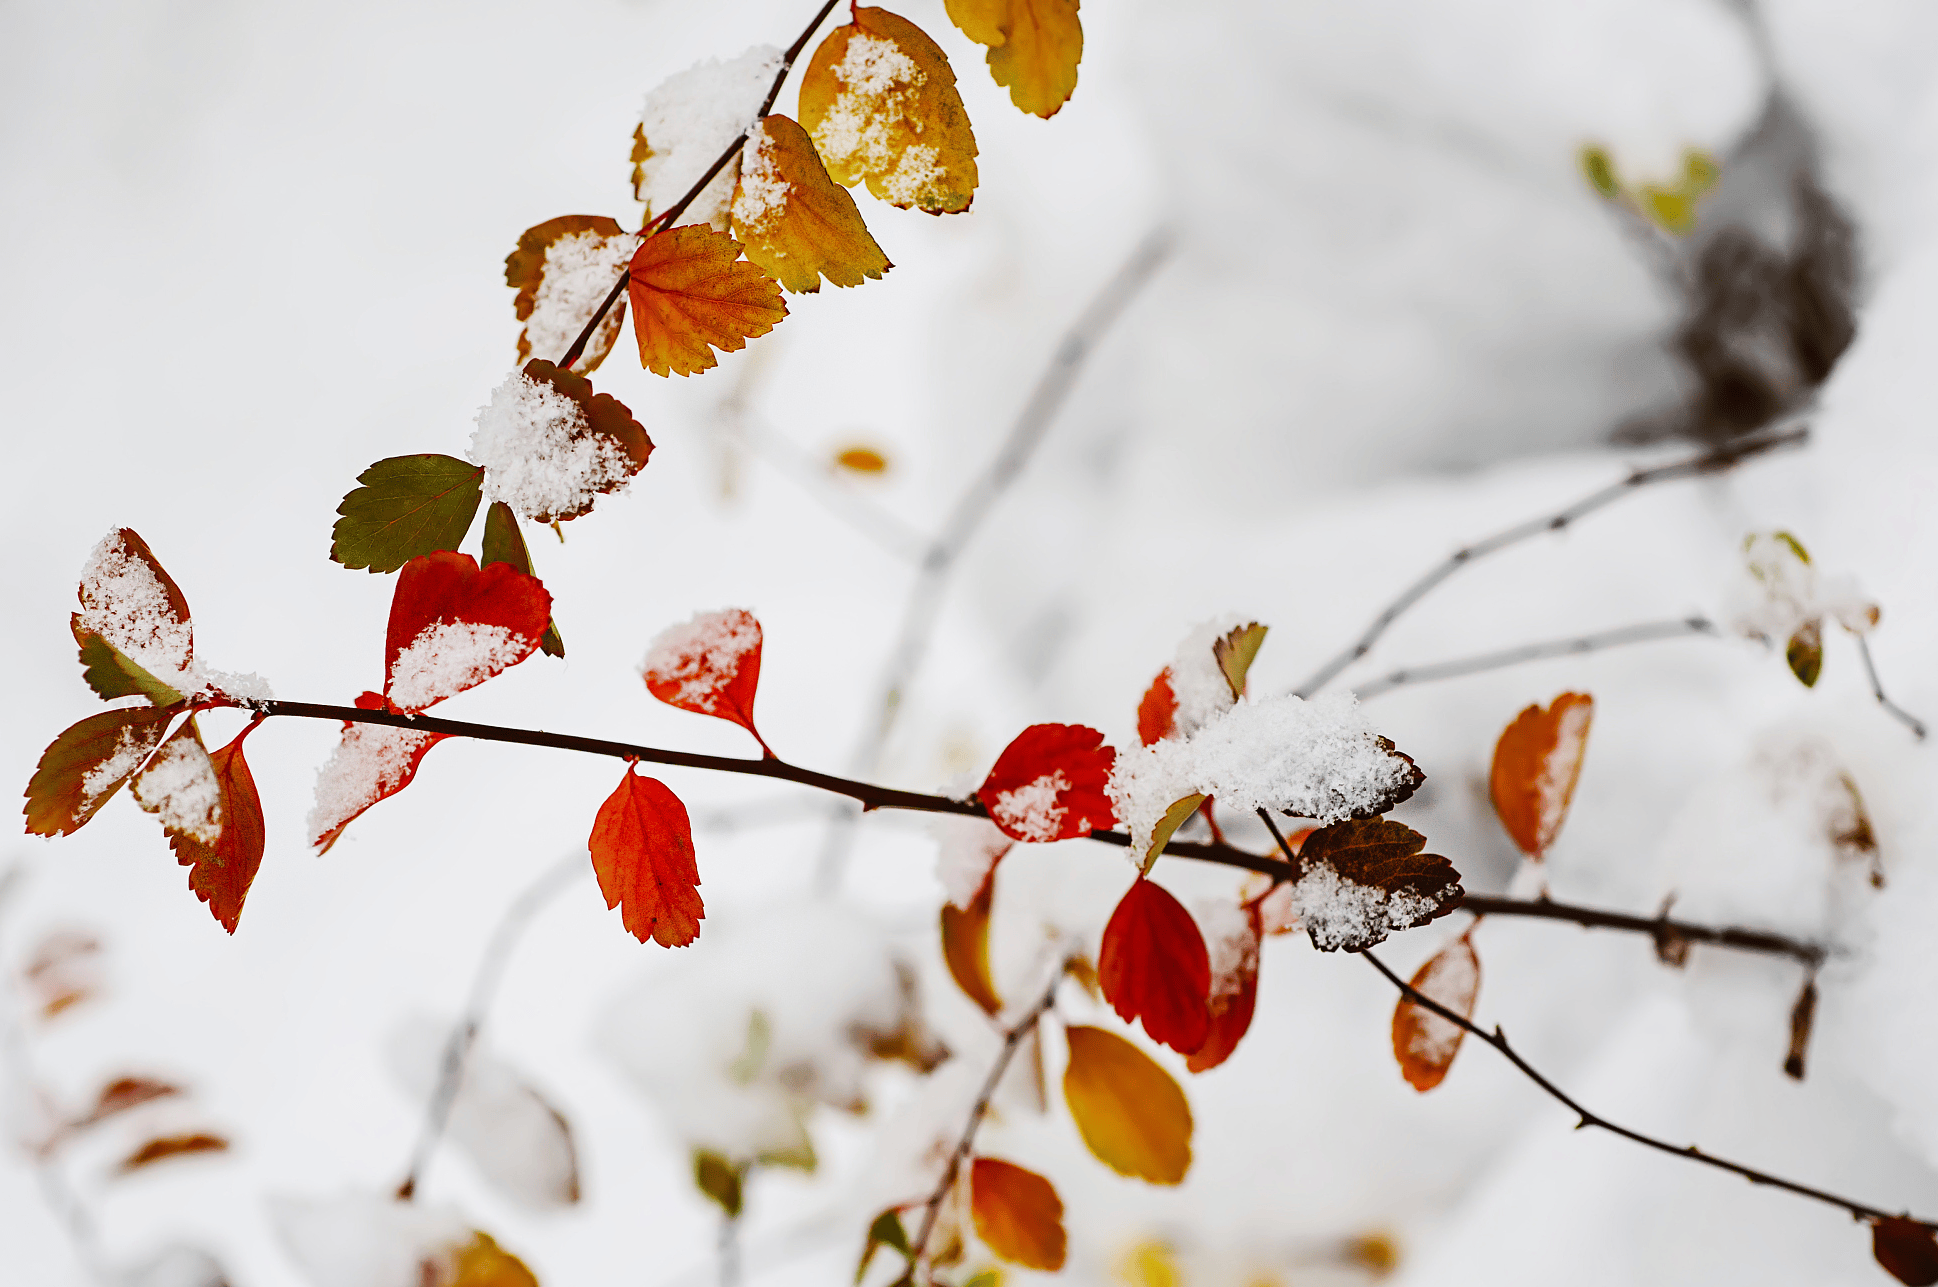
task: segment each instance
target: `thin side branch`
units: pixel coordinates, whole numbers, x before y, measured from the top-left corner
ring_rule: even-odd
[[[1927,736],[1927,727],[1924,722],[1897,705],[1888,698],[1882,686],[1865,635],[1854,635],[1875,699],[1886,712],[1909,728],[1917,740],[1924,741]]]
[[[1355,688],[1362,701],[1403,686],[1460,677],[1548,658],[1583,654],[1625,645],[1698,635],[1717,635],[1715,624],[1701,615],[1680,619],[1648,622],[1585,635],[1533,643],[1459,659],[1400,668]]]
[[[1632,470],[1624,479],[1596,491],[1550,515],[1523,522],[1460,549],[1411,584],[1373,619],[1359,637],[1293,690],[1300,697],[1311,697],[1351,664],[1368,654],[1394,621],[1457,571],[1477,560],[1544,533],[1563,530],[1584,517],[1651,484],[1723,472],[1748,459],[1807,441],[1809,431],[1806,424],[1780,424],[1693,456],[1647,469]]]
[[[1358,953],[1395,986],[1406,999],[1453,1023],[1495,1049],[1536,1085],[1577,1116],[1577,1129],[1597,1128],[1674,1157],[1698,1162],[1742,1177],[1754,1184],[1776,1188],[1842,1209],[1857,1219],[1875,1221],[1892,1218],[1890,1212],[1705,1152],[1693,1145],[1679,1146],[1610,1121],[1590,1111],[1531,1066],[1510,1044],[1499,1026],[1490,1033],[1463,1016],[1423,994],[1393,972],[1368,949]],[[1938,1229],[1938,1223],[1915,1219],[1907,1214],[1901,1216],[1927,1228]]]

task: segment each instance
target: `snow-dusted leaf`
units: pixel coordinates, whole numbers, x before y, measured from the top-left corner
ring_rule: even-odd
[[[971,1210],[977,1235],[990,1250],[1003,1259],[1033,1269],[1055,1273],[1063,1267],[1066,1251],[1066,1235],[1062,1223],[1063,1205],[1053,1185],[1041,1175],[1008,1162],[988,1157],[977,1157],[970,1168]]]
[[[1235,614],[1200,622],[1187,634],[1170,663],[1156,677],[1137,708],[1140,743],[1147,746],[1166,738],[1188,736],[1231,709],[1245,691],[1249,669],[1267,633],[1267,628]]]
[[[188,830],[170,829],[169,844],[182,865],[190,867],[190,888],[231,935],[235,933],[244,902],[264,856],[266,832],[259,795],[242,750],[247,729],[229,744],[207,756],[219,796],[220,832],[213,840],[199,838]]]
[[[179,835],[200,845],[213,845],[221,839],[227,821],[222,788],[212,760],[200,738],[196,718],[191,714],[130,781],[130,792],[140,808],[156,816],[171,838]]]
[[[83,664],[88,667],[90,681],[104,697],[128,695],[138,690],[158,705],[169,705],[203,688],[194,671],[192,619],[183,594],[141,537],[129,528],[113,529],[92,549],[77,590],[81,609],[76,615],[75,634],[83,648]],[[152,690],[132,673],[116,683],[104,674],[98,682],[83,631],[96,635],[160,687]]]
[[[1141,1021],[1151,1038],[1186,1055],[1205,1044],[1210,1026],[1208,1003],[1211,979],[1208,952],[1201,932],[1188,911],[1164,888],[1141,874],[1119,902],[1104,930],[1098,961],[1098,974],[1104,998],[1126,1023]]]
[[[1565,819],[1580,774],[1593,715],[1593,699],[1587,694],[1564,692],[1545,709],[1535,704],[1525,708],[1504,730],[1495,747],[1490,774],[1490,793],[1497,815],[1519,849],[1539,860],[1552,844]]]
[[[534,356],[557,360],[571,346],[625,270],[639,239],[608,216],[564,215],[527,229],[506,261],[505,283],[518,291],[514,303],[516,318],[525,324],[518,337],[518,359],[521,363]],[[577,366],[582,375],[594,372],[613,347],[623,323],[625,304],[623,297],[608,312],[588,342]]]
[[[1787,641],[1785,648],[1785,660],[1794,676],[1806,687],[1814,687],[1821,673],[1823,663],[1822,618],[1813,618],[1800,624]]]
[[[1403,1076],[1415,1090],[1424,1093],[1439,1085],[1449,1070],[1466,1034],[1464,1029],[1403,995],[1397,1004],[1392,1021],[1392,1046]],[[1472,928],[1444,946],[1417,970],[1409,983],[1414,990],[1463,1017],[1471,1018],[1476,1003],[1481,976],[1479,957],[1472,946]]]
[[[186,700],[186,694],[158,679],[84,624],[81,614],[75,612],[70,619],[71,631],[79,648],[78,659],[83,668],[84,681],[105,701],[127,696],[138,696],[156,706],[172,707]]]
[[[84,719],[64,730],[44,751],[26,789],[24,810],[27,833],[49,836],[70,834],[84,825],[159,747],[177,711],[149,706],[111,710]]]
[[[782,64],[781,50],[761,44],[728,61],[709,59],[668,78],[647,95],[632,142],[632,180],[635,198],[646,204],[648,217],[675,204],[755,119]],[[687,209],[691,217],[724,232],[739,158],[734,159],[712,180]]]
[[[396,709],[417,712],[487,680],[532,655],[549,624],[551,596],[537,579],[502,561],[480,569],[471,556],[446,550],[410,560],[400,572],[387,627],[385,650],[385,696]]]
[[[884,1246],[899,1252],[908,1262],[913,1260],[913,1251],[896,1207],[881,1212],[870,1225],[855,1276],[856,1285],[862,1281],[877,1250]]]
[[[495,502],[504,502],[519,514],[542,524],[572,519],[590,511],[599,495],[622,491],[649,460],[654,444],[624,405],[607,394],[595,394],[588,380],[542,359],[533,359],[494,390],[490,403],[479,410],[468,456],[485,470],[484,492]]]
[[[953,902],[945,902],[940,912],[940,938],[943,957],[952,978],[967,996],[990,1016],[1000,1013],[1002,1004],[990,971],[988,940],[990,915],[993,901],[993,881],[985,881],[967,908],[958,908]]]
[[[1005,749],[976,793],[995,824],[1007,835],[1019,841],[1041,843],[1082,837],[1117,821],[1106,791],[1117,752],[1103,742],[1103,734],[1080,725],[1038,724],[1025,729]]]
[[[1907,1287],[1930,1287],[1938,1282],[1938,1240],[1930,1227],[1903,1217],[1886,1217],[1873,1222],[1873,1254],[1878,1264]]]
[[[521,531],[519,519],[512,509],[502,501],[494,501],[488,509],[482,536],[481,563],[487,566],[496,562],[505,562],[527,575],[535,576],[528,547]],[[564,658],[565,652],[562,637],[554,618],[540,639],[539,650],[549,656]]]
[[[146,1141],[123,1158],[118,1167],[118,1172],[124,1174],[139,1170],[161,1161],[189,1156],[226,1152],[231,1144],[224,1136],[211,1132],[190,1132],[152,1138]]]
[[[987,60],[994,81],[1010,90],[1011,101],[1022,111],[1047,119],[1056,114],[1075,91],[1083,45],[1078,0],[945,0],[949,17],[971,40],[989,47]]]
[[[1072,1025],[1066,1029],[1069,1053],[1063,1080],[1065,1099],[1085,1144],[1098,1159],[1120,1173],[1155,1184],[1181,1184],[1191,1164],[1192,1115],[1184,1091],[1163,1068],[1128,1041],[1100,1028]]]
[[[666,628],[653,640],[642,664],[642,675],[649,692],[659,700],[680,709],[712,716],[741,725],[767,748],[754,724],[753,711],[762,659],[763,633],[759,621],[746,609],[733,608],[697,614],[688,622]]]
[[[1205,1043],[1187,1056],[1187,1069],[1196,1074],[1218,1066],[1230,1057],[1248,1030],[1255,1011],[1258,980],[1261,921],[1257,908],[1220,900],[1202,908],[1204,922],[1209,928],[1207,947],[1211,974],[1207,1005],[1210,1023]]]
[[[788,314],[779,284],[754,264],[741,260],[741,245],[732,236],[690,223],[646,238],[631,260],[629,289],[641,365],[659,375],[691,375],[717,366],[715,351],[730,352],[744,348],[747,340],[766,334]]]
[[[1464,895],[1458,872],[1444,856],[1421,853],[1426,838],[1401,824],[1378,818],[1337,823],[1314,831],[1300,848],[1301,874],[1292,892],[1300,922],[1318,949],[1357,951],[1383,941],[1391,932],[1416,927],[1454,910]]]
[[[371,1194],[352,1192],[329,1198],[313,1199],[271,1198],[271,1220],[294,1261],[312,1287],[537,1287],[529,1270],[450,1209]]]
[[[944,52],[914,24],[885,9],[869,7],[850,10],[854,21],[831,32],[811,58],[800,85],[800,119],[834,179],[848,187],[865,180],[872,195],[902,208],[916,207],[934,215],[967,210],[977,185],[976,143]]]
[[[629,765],[619,786],[599,809],[588,843],[595,873],[609,909],[620,907],[625,928],[642,942],[651,939],[666,947],[685,946],[698,937],[704,912],[689,818],[682,802],[663,782],[640,775]]]
[[[332,756],[318,771],[314,803],[307,822],[312,845],[319,854],[329,851],[350,823],[374,804],[408,787],[428,750],[443,739],[442,735],[391,726],[345,722],[341,741]],[[381,710],[388,705],[382,695],[365,692],[354,703],[362,709]]]
[[[1881,610],[1851,576],[1823,573],[1797,538],[1787,531],[1749,534],[1744,543],[1744,559],[1750,582],[1733,609],[1735,627],[1749,636],[1785,646],[1787,660],[1796,676],[1810,687],[1822,665],[1821,634],[1825,617],[1836,621],[1849,632],[1867,634],[1881,620]]]
[[[357,477],[358,487],[345,495],[337,510],[339,518],[333,529],[332,559],[349,568],[366,568],[374,573],[395,571],[413,558],[441,550],[455,550],[468,533],[481,500],[484,475],[483,467],[444,454],[417,454],[379,460]]]
[[[765,117],[751,132],[742,154],[739,180],[732,206],[732,232],[745,248],[746,257],[792,292],[818,292],[822,276],[836,286],[853,287],[870,278],[880,278],[892,265],[868,231],[850,192],[832,181],[807,134],[795,120],[778,114]]]

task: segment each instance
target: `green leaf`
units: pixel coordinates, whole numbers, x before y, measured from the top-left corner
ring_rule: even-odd
[[[860,1283],[878,1248],[885,1246],[895,1249],[912,1263],[913,1251],[896,1209],[891,1207],[878,1215],[869,1228],[866,1245],[855,1275],[855,1283]]]
[[[186,701],[186,696],[162,681],[117,649],[102,636],[84,625],[79,614],[71,614],[70,627],[79,647],[79,660],[84,669],[84,679],[95,692],[106,701],[128,696],[141,696],[159,708],[173,706]]]
[[[517,515],[503,501],[494,501],[487,511],[482,540],[481,566],[503,561],[528,575],[534,575],[528,547],[524,540]],[[539,647],[547,655],[560,658],[565,656],[564,644],[555,620],[550,620]]]
[[[347,567],[380,572],[395,571],[412,558],[440,550],[456,550],[470,528],[481,500],[484,468],[438,453],[389,458],[375,463],[358,476],[359,487],[347,494],[338,508],[340,518],[333,530],[332,558]]]
[[[737,1218],[742,1211],[744,1167],[737,1167],[723,1155],[710,1149],[696,1149],[693,1154],[695,1183],[699,1190],[720,1205],[729,1218]]]

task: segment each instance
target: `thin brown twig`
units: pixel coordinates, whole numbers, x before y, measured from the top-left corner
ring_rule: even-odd
[[[1922,741],[1926,739],[1928,730],[1924,722],[1897,705],[1888,698],[1882,686],[1865,635],[1854,635],[1875,699],[1886,712],[1910,729],[1916,739]]]
[[[1311,697],[1347,667],[1370,652],[1394,621],[1457,571],[1482,558],[1546,532],[1563,530],[1587,515],[1654,483],[1713,474],[1726,470],[1747,459],[1808,440],[1807,424],[1776,425],[1688,458],[1645,469],[1632,470],[1626,477],[1594,492],[1548,516],[1528,520],[1459,549],[1415,581],[1382,610],[1354,642],[1332,658],[1292,691],[1300,697]]]
[[[1708,618],[1698,615],[1680,619],[1654,621],[1583,635],[1539,642],[1448,661],[1404,667],[1355,687],[1355,692],[1362,702],[1403,686],[1466,676],[1548,658],[1579,655],[1619,646],[1697,635],[1717,635],[1717,628]]]

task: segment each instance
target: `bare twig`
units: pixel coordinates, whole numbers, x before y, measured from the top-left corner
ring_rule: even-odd
[[[1865,635],[1857,634],[1855,638],[1874,696],[1883,709],[1910,729],[1916,739],[1923,741],[1927,736],[1927,726],[1922,721],[1891,701],[1883,689]]]
[[[1005,1030],[1002,1047],[970,1110],[964,1129],[949,1157],[942,1175],[926,1202],[918,1232],[910,1244],[915,1262],[919,1264],[925,1255],[943,1202],[973,1149],[975,1137],[1007,1068],[1027,1035],[1035,1030],[1041,1018],[1054,1004],[1055,996],[1068,965],[1067,960],[1060,963],[1040,998],[1027,1011]]]
[[[1300,697],[1311,697],[1351,664],[1367,654],[1396,619],[1460,569],[1484,557],[1544,533],[1563,530],[1584,517],[1651,484],[1718,473],[1758,455],[1807,441],[1808,426],[1792,422],[1779,424],[1699,454],[1652,468],[1633,470],[1624,479],[1596,491],[1553,514],[1518,524],[1458,550],[1410,585],[1376,616],[1358,638],[1293,690]]]
[[[1681,1147],[1609,1121],[1587,1109],[1531,1066],[1510,1044],[1499,1026],[1489,1033],[1474,1022],[1418,991],[1392,971],[1368,949],[1358,953],[1396,987],[1407,1000],[1451,1022],[1495,1049],[1526,1077],[1577,1116],[1577,1129],[1598,1128],[1674,1157],[1694,1161],[1741,1176],[1752,1183],[1777,1188],[1842,1209],[1855,1218],[1876,1221],[1893,1217],[1881,1209],[1707,1153],[1693,1145]],[[1913,1220],[1924,1227],[1938,1229],[1938,1222]],[[1900,1218],[1914,1219],[1907,1214]]]
[[[395,1194],[401,1200],[412,1200],[444,1131],[462,1082],[466,1063],[485,1021],[514,949],[536,914],[575,878],[590,870],[584,855],[572,854],[558,861],[520,894],[507,910],[490,939],[475,971],[465,1010],[447,1040],[438,1078],[406,1176]]]
[[[1753,953],[1789,957],[1814,970],[1830,955],[1826,947],[1769,932],[1739,927],[1713,927],[1668,918],[1666,912],[1650,918],[1542,899],[1525,900],[1467,893],[1459,906],[1477,915],[1515,916],[1568,922],[1587,928],[1619,930],[1647,935],[1660,944],[1703,943]]]
[[[1716,625],[1701,615],[1687,618],[1649,622],[1585,635],[1533,643],[1459,659],[1400,668],[1355,688],[1362,702],[1402,686],[1454,678],[1554,657],[1577,655],[1630,644],[1683,637],[1694,634],[1716,635]]]

